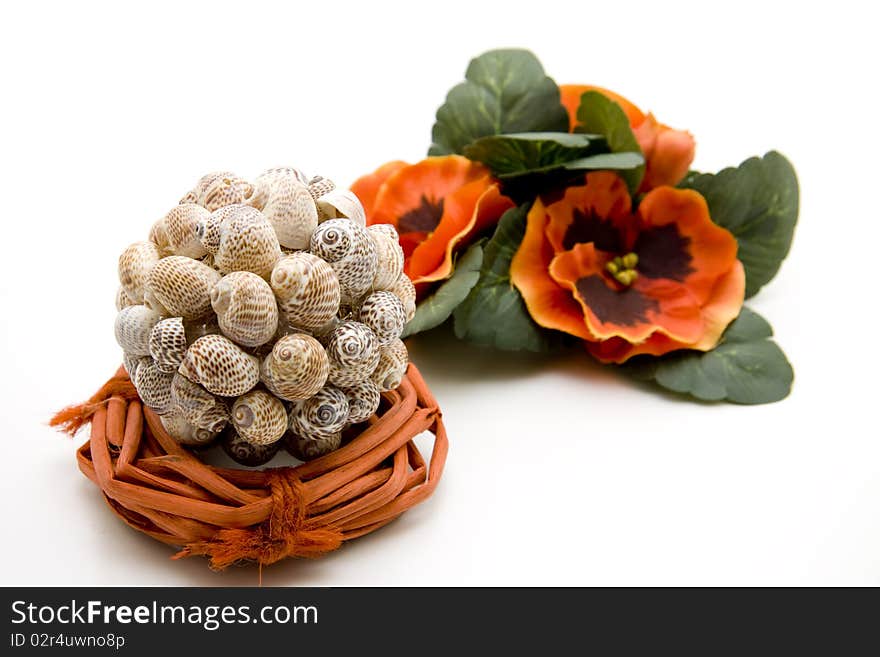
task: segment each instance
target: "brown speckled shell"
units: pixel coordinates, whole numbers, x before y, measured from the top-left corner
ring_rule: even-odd
[[[245,271],[238,271],[225,275],[211,290],[211,304],[217,315],[220,328],[225,336],[240,344],[249,347],[256,347],[270,341],[277,331],[279,318],[278,308],[272,289],[266,281],[254,273]]]
[[[161,415],[167,413],[172,409],[173,403],[171,392],[171,384],[174,374],[162,372],[151,359],[145,362],[141,362],[137,368],[133,382],[143,403]]]
[[[162,255],[179,255],[197,259],[205,256],[208,252],[199,240],[198,227],[201,221],[205,221],[210,216],[210,212],[203,207],[194,203],[179,204],[156,223],[151,231],[151,239],[158,247]]]
[[[363,207],[357,196],[349,190],[335,188],[316,199],[316,205],[320,222],[340,218],[347,219],[361,226],[366,226],[366,215]]]
[[[246,353],[229,339],[221,335],[207,335],[196,340],[189,348],[179,368],[178,372],[193,382],[200,385],[213,394],[226,397],[241,395],[250,390],[259,383],[259,361],[254,357]]]
[[[170,256],[160,260],[153,268],[148,278],[147,288],[149,301],[155,300],[164,310],[163,314],[182,317],[189,320],[207,316],[211,311],[211,290],[220,279],[220,274],[210,267],[199,261],[183,256]]]
[[[308,183],[308,190],[314,200],[316,201],[321,197],[337,188],[332,180],[319,176],[314,176]]]
[[[335,315],[339,307],[341,295],[339,281],[333,268],[322,259],[306,252],[299,252],[284,257],[278,261],[273,269],[270,281],[280,307],[290,325],[311,331],[326,325]]]
[[[267,445],[256,445],[247,441],[230,428],[223,435],[221,439],[221,445],[225,453],[235,462],[248,467],[257,467],[269,462],[277,453],[282,445],[280,440]]]
[[[135,380],[137,370],[140,364],[151,361],[149,356],[134,355],[123,352],[123,366],[132,381]]]
[[[404,262],[404,252],[399,242],[398,235],[394,227],[389,224],[378,224],[367,227],[368,231],[375,244],[377,252],[377,266],[372,286],[373,290],[388,290],[392,288],[403,272]]]
[[[289,428],[297,436],[308,439],[329,439],[335,434],[341,431],[348,420],[349,410],[347,397],[343,391],[333,386],[327,385],[307,400],[293,403],[290,412]]]
[[[195,427],[216,433],[222,430],[229,420],[229,409],[223,401],[200,386],[178,373],[173,376],[171,387],[173,409],[180,413],[185,419]]]
[[[371,380],[367,379],[351,387],[343,389],[348,401],[349,407],[349,413],[348,422],[354,424],[367,421],[378,409],[381,399],[381,395],[377,386]]]
[[[121,311],[123,308],[141,303],[141,301],[136,300],[129,296],[128,294],[121,285],[117,290],[115,303],[117,311]]]
[[[266,445],[279,441],[287,430],[288,416],[284,404],[271,394],[261,390],[255,390],[239,397],[233,404],[231,410],[231,421],[237,432],[241,438],[255,445]]]
[[[313,232],[318,225],[318,215],[315,203],[306,185],[291,176],[276,180],[268,192],[268,198],[262,210],[264,215],[274,228],[281,246],[290,249],[307,249]]]
[[[339,323],[328,336],[326,349],[330,364],[328,381],[334,385],[342,387],[351,387],[367,378],[375,369],[379,361],[379,348],[377,338],[370,328],[359,322],[346,320]]]
[[[400,339],[396,339],[386,346],[380,348],[380,359],[370,378],[382,391],[393,390],[399,386],[406,371],[409,360],[406,346]]]
[[[236,205],[222,210],[222,218],[219,225],[219,240],[214,259],[215,266],[224,274],[236,271],[250,271],[268,280],[273,267],[282,254],[274,228],[260,211],[246,205]]]
[[[410,278],[403,272],[396,282],[389,290],[399,298],[404,305],[406,323],[412,320],[416,311],[416,290]]]
[[[338,432],[319,439],[301,437],[289,431],[285,434],[284,441],[284,447],[293,457],[305,462],[312,460],[325,455],[339,448],[342,440],[342,433]]]
[[[172,412],[162,415],[160,419],[167,432],[181,444],[189,446],[206,446],[213,442],[220,434],[220,432],[211,431],[207,429],[195,427],[178,411],[174,410]]]
[[[330,367],[328,357],[322,345],[312,337],[301,333],[282,336],[275,344],[271,352],[265,356],[261,369],[261,379],[268,389],[277,396],[288,401],[297,401],[306,399],[317,393],[326,383]]]
[[[159,371],[172,374],[177,371],[186,351],[187,345],[186,329],[182,317],[161,319],[152,329],[149,340],[149,351]]]
[[[159,259],[160,255],[156,245],[148,241],[134,243],[127,247],[119,257],[118,266],[118,273],[120,282],[127,295],[138,303],[143,302],[146,283],[150,272]]]
[[[387,291],[377,291],[369,295],[361,304],[358,315],[359,321],[367,326],[374,332],[380,346],[385,346],[401,336],[406,320],[406,313],[403,304],[397,296]]]
[[[375,243],[365,228],[351,221],[344,219],[331,219],[319,225],[312,236],[310,244],[311,253],[327,261],[334,270],[339,281],[342,303],[350,303],[362,297],[371,287],[376,271],[378,259]]]
[[[122,309],[117,315],[115,322],[115,335],[117,343],[122,347],[123,351],[132,356],[149,356],[149,340],[152,329],[161,318],[159,314],[143,305],[133,305]]]
[[[244,203],[250,199],[254,191],[253,185],[247,181],[226,171],[226,175],[216,176],[201,190],[197,203],[211,212],[225,206]]]
[[[247,204],[260,210],[264,208],[269,199],[271,189],[278,180],[291,179],[299,182],[303,184],[308,184],[308,178],[299,170],[293,167],[277,167],[268,170],[260,174],[253,182],[254,192]]]

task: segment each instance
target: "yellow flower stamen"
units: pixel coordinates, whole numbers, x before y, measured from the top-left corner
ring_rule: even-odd
[[[628,287],[636,281],[639,275],[636,269],[639,259],[637,253],[631,252],[623,256],[618,256],[614,258],[605,265],[605,270],[620,284]]]

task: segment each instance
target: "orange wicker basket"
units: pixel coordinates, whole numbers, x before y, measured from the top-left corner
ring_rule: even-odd
[[[177,443],[165,430],[157,414],[142,405],[129,378],[122,368],[88,402],[59,411],[51,423],[73,433],[86,422],[91,422],[90,439],[76,452],[81,471],[100,488],[113,511],[129,526],[167,544],[181,548],[174,558],[196,555],[207,555],[213,568],[221,569],[240,561],[253,561],[263,565],[288,557],[317,557],[340,546],[343,542],[375,531],[431,495],[440,480],[449,446],[438,406],[416,367],[411,364],[398,390],[384,393],[381,407],[358,435],[332,453],[297,466],[254,470],[215,467],[202,462],[195,453]],[[433,450],[427,463],[413,439],[426,431],[434,435]]]

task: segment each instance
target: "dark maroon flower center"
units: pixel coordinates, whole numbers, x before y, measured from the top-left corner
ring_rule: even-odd
[[[402,234],[411,232],[430,233],[434,231],[439,224],[443,215],[444,199],[437,201],[430,200],[424,195],[422,195],[420,205],[404,214],[398,219],[397,226],[398,232]]]

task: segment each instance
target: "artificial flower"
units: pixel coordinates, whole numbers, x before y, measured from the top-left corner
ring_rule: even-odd
[[[704,197],[694,191],[662,186],[648,192],[634,212],[625,183],[612,172],[587,173],[585,185],[567,188],[562,198],[546,205],[538,198],[528,214],[525,236],[510,266],[511,281],[521,293],[531,316],[541,326],[569,333],[586,341],[589,351],[603,362],[622,362],[638,354],[660,355],[679,349],[709,350],[715,347],[728,324],[738,316],[744,299],[745,278],[743,266],[737,258],[737,241],[730,232],[712,222]]]
[[[676,130],[658,122],[651,113],[645,114],[636,106],[625,98],[611,91],[596,86],[580,85],[561,85],[560,89],[561,101],[569,113],[571,131],[575,128],[577,121],[576,116],[582,94],[588,91],[596,91],[620,105],[627,117],[631,127],[646,160],[645,174],[639,191],[644,192],[663,185],[676,185],[686,175],[693,160],[695,151],[695,140],[687,131]]]

